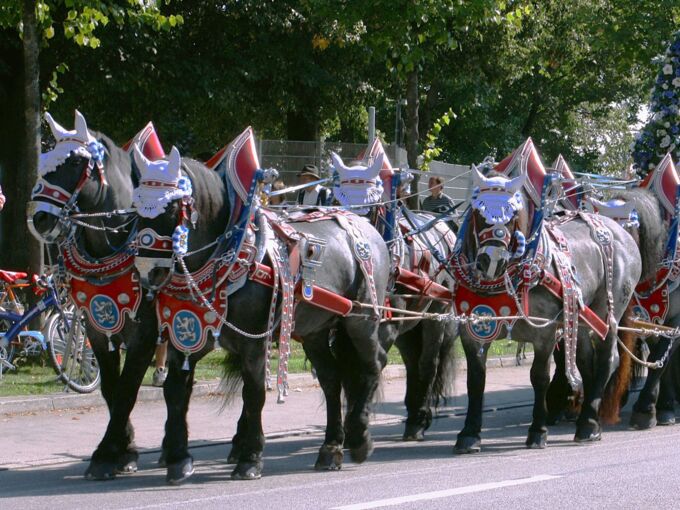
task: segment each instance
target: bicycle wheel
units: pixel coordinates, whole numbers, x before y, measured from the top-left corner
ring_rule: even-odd
[[[86,334],[84,322],[81,317],[75,321],[75,315],[72,309],[66,309],[63,314],[54,314],[48,320],[45,326],[45,336],[53,366],[59,377],[70,388],[79,393],[90,393],[98,387],[100,382],[100,369]]]
[[[3,337],[0,341],[0,360],[4,361],[8,363],[12,363],[14,359],[16,352],[16,347],[14,343],[8,343]],[[0,333],[4,333],[8,331],[11,325],[9,321],[3,319],[0,323]],[[5,364],[0,361],[0,374],[4,373],[10,368]]]

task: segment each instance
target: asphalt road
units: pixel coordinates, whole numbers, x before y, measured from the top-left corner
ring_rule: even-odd
[[[190,411],[190,437],[197,470],[192,480],[179,488],[165,485],[165,471],[156,466],[165,412],[161,402],[143,402],[133,415],[139,445],[143,450],[138,473],[108,482],[88,482],[82,478],[88,456],[100,438],[106,422],[106,412],[101,408],[0,416],[0,509],[5,510],[40,508],[115,509],[174,508],[302,509],[438,508],[607,508],[676,507],[678,480],[676,459],[680,458],[680,426],[660,428],[645,432],[629,431],[623,424],[607,428],[601,442],[582,446],[573,443],[574,424],[552,426],[547,450],[526,450],[523,444],[531,413],[529,402],[532,397],[527,367],[490,370],[489,376],[483,450],[479,455],[454,456],[451,449],[462,423],[464,381],[458,380],[456,393],[430,430],[424,443],[401,443],[403,379],[396,379],[383,383],[382,402],[377,405],[372,430],[377,449],[367,463],[355,466],[347,457],[342,471],[318,473],[311,470],[321,441],[325,416],[319,389],[303,385],[292,392],[286,405],[275,405],[275,398],[268,399],[265,411],[265,431],[268,435],[263,479],[250,482],[231,482],[226,457],[240,408],[235,403],[220,413],[219,398],[195,398]]]

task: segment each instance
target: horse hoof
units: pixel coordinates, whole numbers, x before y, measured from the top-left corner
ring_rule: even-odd
[[[260,459],[259,461],[239,462],[231,473],[231,480],[255,480],[260,479],[262,475],[263,463]]]
[[[344,456],[342,447],[335,445],[323,445],[320,449],[314,469],[318,471],[330,471],[341,470]]]
[[[179,485],[181,484],[194,474],[193,458],[190,456],[176,463],[167,465],[166,482],[171,485]]]
[[[116,463],[112,462],[101,462],[91,461],[84,475],[85,479],[93,481],[106,481],[115,479],[117,471]]]
[[[575,442],[579,443],[583,443],[600,441],[602,437],[601,432],[598,431],[586,436],[575,435],[574,440]]]
[[[676,422],[675,412],[671,410],[661,410],[657,412],[657,425],[662,426],[667,426],[674,425]]]
[[[654,412],[646,413],[634,411],[631,416],[630,421],[630,426],[637,430],[645,430],[653,428],[657,425],[656,413]]]
[[[359,464],[362,463],[368,459],[372,453],[374,449],[373,441],[369,437],[363,444],[358,447],[350,448],[350,457],[352,461]]]
[[[582,443],[600,441],[602,436],[601,431],[599,424],[589,423],[586,426],[578,427],[574,439],[574,441],[578,443]]]
[[[425,438],[424,433],[426,429],[425,427],[417,425],[408,425],[407,423],[402,439],[404,441],[424,441]]]
[[[137,461],[139,456],[137,451],[128,451],[119,457],[116,469],[116,474],[132,474],[137,472],[138,468]]]
[[[458,436],[457,440],[454,447],[454,453],[458,454],[462,454],[479,453],[481,450],[481,439],[477,437],[471,436]]]
[[[529,431],[525,444],[527,448],[532,449],[542,449],[546,448],[547,444],[547,432],[541,432]]]

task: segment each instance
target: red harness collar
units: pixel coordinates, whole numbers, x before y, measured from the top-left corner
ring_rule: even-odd
[[[87,315],[90,322],[95,328],[109,337],[121,331],[125,323],[126,317],[134,318],[141,303],[141,290],[137,273],[134,269],[134,251],[125,250],[117,254],[94,261],[80,253],[74,243],[68,243],[62,250],[65,268],[70,277],[69,291],[74,304]]]

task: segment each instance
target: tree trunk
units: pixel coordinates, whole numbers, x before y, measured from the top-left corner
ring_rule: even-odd
[[[417,158],[419,154],[419,102],[418,71],[416,66],[407,76],[407,84],[406,97],[407,101],[406,110],[406,143],[407,157],[409,168],[417,168]],[[407,205],[411,208],[416,210],[419,206],[419,197],[416,195],[411,197],[407,201]],[[415,193],[418,188],[419,176],[415,174],[411,192]]]
[[[15,194],[14,199],[16,206],[13,210],[15,219],[15,239],[23,240],[20,244],[23,249],[15,250],[17,255],[16,262],[18,267],[24,267],[32,272],[39,273],[41,258],[40,245],[28,231],[26,221],[26,205],[30,199],[33,186],[36,180],[40,149],[40,107],[41,101],[39,81],[39,46],[40,42],[36,18],[36,0],[23,0],[23,31],[24,95],[24,139],[21,148],[21,172],[17,188],[13,190]]]
[[[522,125],[521,132],[522,138],[525,139],[531,136],[538,112],[537,100],[533,100],[528,114],[523,126]]]

